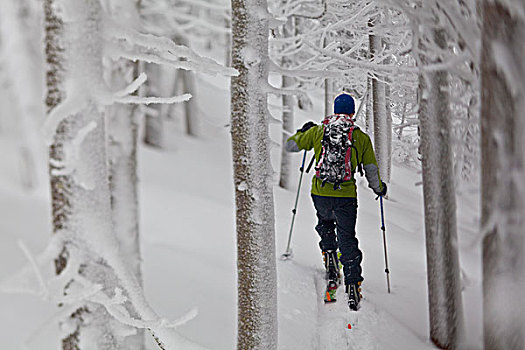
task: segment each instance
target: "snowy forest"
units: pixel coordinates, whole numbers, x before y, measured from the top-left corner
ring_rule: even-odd
[[[525,2],[521,0],[0,0],[0,349],[49,350],[302,349],[454,349],[525,350],[525,31]],[[355,99],[355,124],[371,138],[382,180],[388,185],[388,193],[378,201],[364,176],[354,173],[359,203],[356,230],[363,256],[363,298],[359,311],[349,310],[342,285],[335,303],[323,303],[324,269],[308,181],[317,175],[307,170],[315,152],[287,153],[285,143],[308,121],[319,124],[334,111],[333,100],[343,92]]]

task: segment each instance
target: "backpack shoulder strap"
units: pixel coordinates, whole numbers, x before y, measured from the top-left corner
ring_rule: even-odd
[[[359,158],[359,153],[357,148],[354,144],[353,133],[355,130],[360,130],[360,128],[356,125],[352,125],[349,132],[348,137],[351,143],[351,147],[355,149],[356,155],[357,164],[358,170],[361,176],[364,176],[363,167],[362,168],[362,163]]]

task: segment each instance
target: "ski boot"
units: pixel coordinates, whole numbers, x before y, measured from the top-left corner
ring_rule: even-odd
[[[340,266],[337,251],[331,250],[321,252],[323,255],[323,259],[326,273],[324,278],[328,281],[334,281],[339,286],[341,278],[340,270]]]
[[[346,285],[345,292],[347,293],[348,297],[348,302],[349,308],[353,311],[357,311],[359,308],[360,301],[362,297],[361,293],[360,295],[361,290],[360,285],[361,287],[361,282],[355,282]]]
[[[327,281],[327,285],[324,297],[324,302],[327,303],[335,302],[337,289],[340,284],[341,278],[339,261],[337,251],[330,250],[328,251],[322,251],[325,268],[325,278]]]

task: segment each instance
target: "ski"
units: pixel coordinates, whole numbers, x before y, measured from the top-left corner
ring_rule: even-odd
[[[329,280],[327,284],[326,290],[324,294],[324,302],[327,303],[332,303],[337,301],[336,296],[337,289],[338,287],[338,283],[333,280]]]
[[[337,289],[340,285],[341,277],[340,268],[341,268],[339,260],[340,253],[336,251],[330,251],[322,252],[325,268],[325,279],[327,282],[326,288],[324,294],[324,303],[332,303],[337,300],[336,295]]]

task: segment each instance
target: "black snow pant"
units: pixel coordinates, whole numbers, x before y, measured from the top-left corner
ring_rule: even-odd
[[[357,214],[357,199],[348,197],[329,197],[312,195],[313,202],[317,212],[318,223],[316,229],[321,239],[319,245],[322,251],[333,250],[339,249],[341,254],[340,261],[343,266],[343,272],[345,280],[345,284],[355,283],[363,280],[361,267],[362,253],[359,249],[355,229]]]

